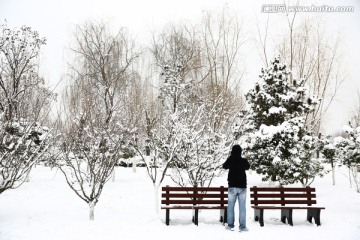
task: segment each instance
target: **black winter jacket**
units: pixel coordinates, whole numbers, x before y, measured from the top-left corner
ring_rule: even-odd
[[[249,169],[250,165],[247,159],[241,157],[241,155],[238,156],[234,155],[230,155],[223,165],[224,170],[225,169],[229,169],[228,176],[228,183],[229,187],[246,188],[247,186],[247,180],[246,173],[245,171]]]

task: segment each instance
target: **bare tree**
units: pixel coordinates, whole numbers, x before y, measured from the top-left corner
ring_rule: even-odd
[[[352,114],[350,118],[350,125],[353,126],[360,126],[360,91],[358,91],[357,94],[357,103],[354,110],[353,110]]]
[[[239,66],[241,62],[241,48],[247,40],[246,35],[243,29],[242,22],[225,7],[220,14],[216,14],[208,12],[204,15],[201,27],[203,57],[202,60],[206,70],[208,78],[207,80],[213,87],[215,91],[219,85],[223,85],[225,89],[237,89],[234,87],[238,87],[243,76],[244,70]]]
[[[121,29],[113,34],[109,27],[103,23],[89,22],[81,26],[77,26],[75,36],[75,45],[71,49],[73,60],[69,67],[68,85],[64,92],[64,112],[61,131],[62,141],[56,157],[60,160],[58,164],[72,190],[83,200],[89,204],[90,210],[90,220],[94,219],[94,208],[99,199],[103,188],[111,173],[114,173],[114,166],[126,149],[127,143],[130,139],[127,136],[127,126],[132,126],[138,117],[133,111],[139,106],[132,104],[132,100],[142,91],[137,91],[140,79],[133,65],[139,54],[135,49],[135,42],[127,33],[125,29]]]
[[[58,146],[58,150],[55,155],[57,165],[64,175],[69,186],[76,194],[79,197],[89,205],[89,219],[94,221],[94,209],[99,199],[105,184],[109,180],[114,168],[115,164],[121,153],[121,145],[122,137],[107,130],[108,129],[98,128],[91,126],[91,120],[83,118],[75,120],[74,128],[70,131],[59,136]]]
[[[68,77],[70,88],[66,89],[65,98],[66,104],[71,107],[66,108],[67,115],[74,117],[79,115],[79,113],[85,114],[93,123],[97,127],[113,129],[117,123],[123,126],[134,127],[139,120],[141,112],[141,107],[142,103],[140,98],[144,92],[142,88],[141,78],[135,69],[135,63],[139,56],[139,52],[134,41],[124,28],[117,31],[112,31],[109,26],[102,22],[89,22],[81,26],[77,26],[75,34],[75,45],[70,49],[73,57],[73,60],[69,67],[70,71]]]
[[[176,120],[177,113],[170,113],[168,118],[163,119],[160,123],[159,115],[150,115],[150,113],[146,112],[146,117],[144,125],[146,129],[145,136],[138,132],[134,132],[134,137],[133,146],[136,151],[144,161],[146,165],[146,169],[154,187],[155,205],[155,211],[159,213],[159,189],[167,173],[167,172],[174,160],[175,154],[183,135],[182,129],[178,125],[174,124]]]
[[[74,60],[70,67],[72,71],[69,75],[70,79],[75,86],[83,90],[78,94],[85,94],[81,98],[77,95],[70,101],[75,101],[79,98],[80,104],[85,104],[92,103],[92,119],[99,123],[110,124],[115,118],[120,119],[128,115],[122,111],[125,107],[124,103],[131,95],[126,90],[133,80],[137,78],[137,74],[132,70],[132,64],[139,55],[135,48],[135,42],[127,33],[125,29],[120,29],[117,33],[112,34],[109,28],[103,23],[89,22],[82,26],[77,26],[75,37],[76,46],[71,49],[74,55]]]
[[[162,105],[173,113],[182,108],[182,104],[184,104],[184,99],[188,97],[191,92],[192,87],[202,80],[197,78],[197,73],[200,67],[200,46],[197,37],[195,27],[183,24],[178,26],[171,25],[164,29],[162,33],[157,36],[153,36],[153,41],[151,51],[156,64],[160,70],[161,77],[159,78],[163,81],[160,85],[160,97],[162,101]]]
[[[233,14],[230,10],[225,7],[220,14],[216,14],[208,12],[204,15],[201,27],[201,35],[202,53],[201,60],[204,79],[199,86],[199,91],[198,96],[202,96],[207,103],[208,108],[211,109],[217,104],[217,110],[215,115],[222,116],[222,119],[213,117],[209,119],[211,125],[215,130],[219,130],[218,127],[222,126],[222,122],[226,122],[233,123],[233,116],[244,107],[244,102],[242,98],[241,85],[243,78],[245,69],[241,67],[242,59],[242,48],[247,39],[246,34],[243,29],[242,23],[237,16]],[[222,103],[220,106],[217,99],[222,99]]]

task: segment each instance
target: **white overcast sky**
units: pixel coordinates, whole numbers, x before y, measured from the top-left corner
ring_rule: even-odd
[[[310,5],[319,6],[354,6],[354,13],[326,13],[320,14],[326,23],[326,30],[331,34],[340,34],[342,42],[342,52],[346,66],[347,79],[343,86],[328,115],[328,132],[331,133],[340,129],[357,103],[357,92],[360,88],[360,0],[331,1],[327,0],[308,1],[260,0],[245,1],[237,0],[64,0],[60,1],[50,0],[0,0],[0,23],[4,23],[5,18],[9,27],[18,27],[22,25],[27,25],[38,31],[40,35],[47,38],[47,44],[44,48],[41,56],[42,72],[50,83],[58,82],[65,69],[64,49],[69,43],[71,34],[76,24],[80,24],[89,19],[96,19],[110,21],[114,25],[128,28],[129,32],[133,34],[140,42],[149,37],[152,30],[159,30],[167,23],[185,20],[195,23],[199,22],[204,11],[212,11],[221,10],[225,5],[233,11],[237,13],[244,22],[250,37],[256,34],[256,23],[265,23],[268,14],[262,13],[261,9],[264,4],[282,4],[293,5],[297,3],[306,6]],[[246,77],[249,82],[254,82],[257,78],[259,70],[263,67],[258,55],[258,50],[249,48],[255,44],[248,44],[249,54],[246,58],[249,66],[246,66]],[[284,14],[271,13],[270,18],[270,31],[276,32],[284,22]],[[300,13],[298,21],[302,17],[306,17],[310,13]]]

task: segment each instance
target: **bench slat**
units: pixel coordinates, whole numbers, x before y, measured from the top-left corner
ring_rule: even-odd
[[[315,192],[315,188],[275,188],[257,187],[251,187],[250,190],[252,191],[261,192],[259,191],[266,192]]]
[[[326,209],[323,207],[310,207],[312,206],[306,207],[297,207],[281,206],[251,206],[252,208],[257,209],[305,209],[303,210],[310,209]]]
[[[215,204],[213,205],[217,204],[219,205],[223,204],[227,204],[227,200],[185,200],[178,199],[174,200],[162,200],[161,203],[164,204]]]
[[[177,193],[163,193],[162,196],[164,198],[227,198],[227,194],[195,194]]]
[[[251,200],[251,204],[281,204],[279,205],[284,204],[316,204],[316,200]]]
[[[224,207],[218,206],[161,206],[161,209],[210,209],[208,210],[213,209],[227,209],[227,206],[222,206]]]
[[[269,194],[257,194],[253,193],[249,195],[253,198],[316,198],[316,194],[283,194],[279,193]]]
[[[228,191],[228,188],[224,187],[189,187],[170,187],[166,186],[161,188],[163,192],[169,191],[173,191],[182,192],[182,191],[187,192],[191,192],[195,191],[202,192],[214,191],[219,192],[223,191],[226,192]]]

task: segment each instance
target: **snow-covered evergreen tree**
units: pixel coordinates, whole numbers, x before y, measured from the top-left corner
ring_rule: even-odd
[[[251,162],[251,168],[260,174],[264,175],[263,180],[267,180],[278,181],[280,185],[290,184],[299,181],[304,173],[304,166],[314,163],[309,156],[305,157],[304,151],[309,151],[306,147],[306,141],[312,138],[311,133],[306,129],[305,125],[306,115],[311,112],[319,101],[317,97],[307,97],[305,88],[302,80],[294,80],[284,64],[280,64],[280,59],[276,58],[271,62],[270,68],[262,69],[259,81],[255,85],[246,95],[249,111],[244,115],[244,123],[240,137],[240,141],[245,153]]]

